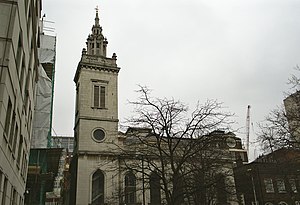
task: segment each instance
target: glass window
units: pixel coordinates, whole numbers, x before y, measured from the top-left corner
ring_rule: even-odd
[[[13,154],[15,154],[17,141],[18,140],[19,132],[18,128],[18,124],[16,122],[15,129],[15,130],[13,142]]]
[[[106,98],[105,100],[106,92],[106,88],[105,86],[95,85],[94,86],[94,107],[99,108],[105,108],[106,104]]]
[[[8,180],[5,176],[4,178],[3,190],[2,195],[2,203],[3,205],[6,204],[7,192],[7,186]]]
[[[94,85],[94,107],[99,107],[99,86],[98,85]]]
[[[294,179],[289,179],[289,182],[291,189],[293,193],[297,193],[296,180]]]
[[[25,57],[23,56],[22,62],[22,66],[20,78],[20,86],[22,94],[23,94],[23,85],[24,77],[26,69],[25,61]]]
[[[266,193],[274,193],[274,189],[273,182],[271,178],[268,178],[264,179],[264,182]]]
[[[17,114],[13,113],[13,115],[11,125],[10,131],[9,142],[10,146],[14,145],[13,144],[14,131],[15,121],[16,120],[15,115]]]
[[[157,205],[161,203],[161,198],[160,183],[160,179],[157,173],[153,172],[150,176],[150,200],[151,204],[153,204]]]
[[[134,204],[136,200],[136,178],[134,174],[130,172],[125,175],[125,204]]]
[[[17,162],[20,166],[21,153],[23,152],[21,152],[23,147],[23,136],[21,135],[20,137],[18,149]]]
[[[92,179],[92,205],[99,205],[104,204],[104,174],[99,170],[98,170],[93,174]]]
[[[11,200],[11,204],[13,205],[17,205],[17,193],[15,189],[13,188],[12,187],[12,191],[11,198],[12,196]]]
[[[96,129],[93,133],[93,138],[98,141],[102,141],[105,137],[105,132],[101,129]]]
[[[286,189],[285,184],[283,179],[276,179],[277,187],[279,193],[285,193],[286,191]]]
[[[106,87],[102,86],[100,88],[100,106],[101,108],[105,108],[105,88]]]
[[[22,32],[20,32],[19,37],[17,52],[16,59],[17,71],[19,72],[20,67],[22,60],[22,52],[23,54],[22,47],[23,49],[22,40]]]
[[[6,135],[7,139],[8,138],[9,128],[11,118],[12,108],[12,104],[10,99],[9,98],[8,103],[6,115],[5,126],[4,131]]]

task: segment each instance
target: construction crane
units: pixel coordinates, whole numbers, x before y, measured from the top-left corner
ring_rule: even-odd
[[[249,149],[250,139],[249,141],[250,135],[250,110],[251,106],[249,105],[248,104],[247,110],[246,125],[246,146],[248,157],[249,155]]]

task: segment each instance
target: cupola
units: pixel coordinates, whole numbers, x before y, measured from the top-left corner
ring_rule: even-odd
[[[103,36],[102,31],[102,27],[100,26],[99,19],[98,8],[96,8],[96,13],[95,22],[92,28],[92,33],[88,36],[86,44],[87,44],[87,54],[89,55],[93,55],[106,57],[106,50],[108,42],[106,38]]]

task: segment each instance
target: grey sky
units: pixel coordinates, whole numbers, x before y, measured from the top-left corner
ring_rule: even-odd
[[[293,71],[293,67],[300,63],[300,0],[161,0],[58,0],[43,0],[43,11],[46,15],[48,20],[54,21],[57,35],[57,51],[54,114],[54,130],[59,135],[73,135],[75,87],[73,81],[74,74],[81,55],[81,51],[94,22],[95,12],[94,8],[99,4],[100,12],[100,23],[103,28],[103,34],[108,38],[108,57],[114,52],[118,55],[118,64],[121,68],[119,75],[119,118],[121,122],[131,113],[127,100],[136,98],[137,84],[146,85],[153,90],[153,95],[160,97],[174,97],[193,107],[198,101],[203,102],[207,99],[218,99],[232,112],[236,113],[237,127],[245,127],[246,111],[248,103],[252,106],[251,117],[254,124],[261,121],[268,112],[282,102],[283,92],[289,88],[285,83]],[[237,135],[244,138],[243,130]]]

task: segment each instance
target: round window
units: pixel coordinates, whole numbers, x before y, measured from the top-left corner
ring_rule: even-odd
[[[105,132],[101,129],[97,129],[95,130],[94,130],[93,134],[93,138],[98,141],[102,141],[105,137]]]
[[[236,140],[234,138],[230,137],[229,136],[226,140],[226,142],[228,146],[228,147],[233,148],[236,146]]]

